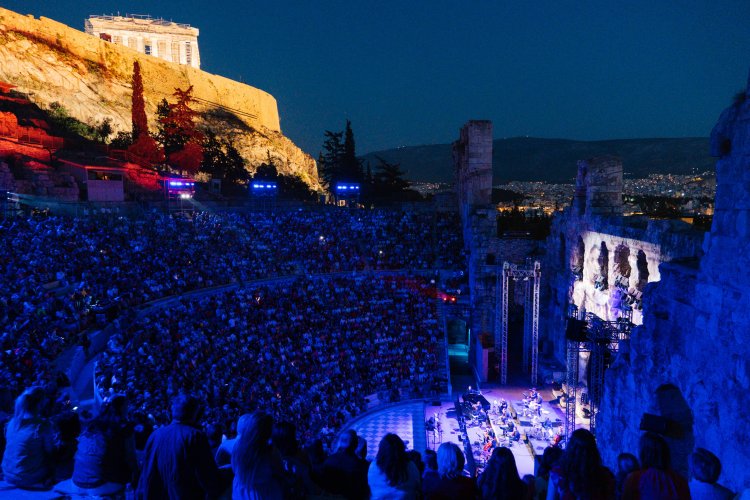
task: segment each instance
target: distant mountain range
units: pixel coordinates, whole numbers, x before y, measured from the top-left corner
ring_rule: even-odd
[[[667,138],[588,141],[519,137],[493,140],[493,183],[496,184],[512,180],[525,181],[543,181],[555,183],[574,182],[578,160],[609,154],[621,157],[626,178],[641,178],[653,173],[689,174],[713,170],[716,160],[709,155],[709,138]],[[389,163],[399,163],[410,181],[435,182],[453,182],[453,172],[451,143],[431,145],[412,146],[369,153],[362,157],[374,170],[379,156]]]

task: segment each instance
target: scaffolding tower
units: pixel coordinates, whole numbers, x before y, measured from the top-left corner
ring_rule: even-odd
[[[589,429],[595,435],[603,393],[604,381],[604,374],[607,367],[607,354],[613,359],[619,350],[620,342],[629,339],[632,326],[632,311],[625,311],[623,316],[613,321],[606,321],[591,313],[586,313],[585,324],[585,330],[580,338],[567,340],[567,364],[566,381],[567,387],[565,431],[566,444],[575,428],[575,423],[577,407],[579,364],[580,353],[591,352],[590,361],[591,365],[588,396],[591,410]],[[578,307],[571,306],[569,319],[577,319],[578,313]]]
[[[509,282],[523,280],[525,284],[524,297],[524,327],[523,350],[523,365],[524,371],[531,372],[531,385],[537,385],[538,361],[538,339],[541,266],[539,261],[535,261],[532,266],[522,267],[505,261],[502,268],[502,283],[500,274],[498,271],[496,282],[500,293],[495,294],[498,300],[496,310],[495,333],[495,349],[496,355],[499,359],[500,371],[500,381],[504,386],[507,382],[508,343]]]

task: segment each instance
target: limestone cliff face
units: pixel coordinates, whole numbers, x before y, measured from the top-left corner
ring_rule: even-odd
[[[94,124],[108,117],[112,119],[115,130],[130,131],[131,82],[133,61],[140,61],[144,84],[144,94],[151,127],[155,126],[156,105],[164,98],[170,100],[175,88],[194,87],[195,109],[206,114],[206,124],[227,133],[233,133],[241,153],[247,160],[251,171],[271,154],[282,172],[299,175],[313,187],[319,187],[316,164],[313,158],[302,151],[281,133],[277,105],[273,96],[259,89],[190,67],[171,63],[139,53],[126,47],[101,40],[47,18],[36,19],[0,8],[0,80],[14,84],[40,107],[48,107],[53,101],[62,104],[72,116],[86,123]]]

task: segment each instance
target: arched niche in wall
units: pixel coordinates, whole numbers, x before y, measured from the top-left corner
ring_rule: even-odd
[[[599,257],[597,261],[598,267],[598,274],[600,279],[596,284],[603,290],[607,290],[609,285],[608,281],[609,273],[609,250],[605,242],[603,240],[600,245]]]
[[[638,278],[637,284],[636,286],[639,291],[643,291],[643,290],[648,282],[649,276],[648,264],[646,255],[643,250],[639,250],[637,255],[636,266],[637,266]]]
[[[686,476],[688,472],[688,457],[695,445],[694,428],[693,430],[694,419],[691,409],[678,387],[671,384],[663,384],[656,389],[654,401],[657,414],[666,419],[666,428],[662,433],[670,446],[672,468]]]
[[[572,252],[570,266],[571,264],[571,271],[576,275],[579,280],[582,279],[584,270],[585,260],[585,246],[583,239],[580,235],[577,238],[576,244]]]
[[[614,255],[614,268],[613,270],[615,278],[615,284],[624,287],[626,290],[628,287],[628,283],[632,270],[629,260],[630,256],[630,248],[622,243],[615,248]]]

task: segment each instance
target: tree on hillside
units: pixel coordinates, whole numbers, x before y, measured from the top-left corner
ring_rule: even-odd
[[[304,201],[313,201],[316,197],[316,193],[310,189],[308,185],[298,176],[294,175],[286,175],[278,173],[278,171],[274,161],[268,152],[267,161],[258,166],[252,178],[253,180],[274,181],[277,183],[278,191],[280,195],[286,198]],[[287,162],[288,170],[291,170]]]
[[[355,142],[350,120],[347,120],[344,135],[343,151],[341,161],[341,173],[343,181],[354,182],[362,182],[364,177],[361,161],[357,159],[356,155]]]
[[[106,117],[97,124],[95,128],[96,134],[98,138],[101,143],[106,144],[109,137],[113,132],[112,121],[111,117]]]
[[[406,191],[409,187],[409,182],[404,178],[405,172],[400,168],[400,164],[394,163],[390,163],[378,156],[378,164],[376,167],[376,172],[374,176],[374,180],[377,192],[384,194],[397,194]]]
[[[222,187],[230,188],[229,184],[240,184],[247,180],[248,175],[245,169],[245,162],[230,139],[220,139],[212,129],[207,129],[204,134],[204,139],[202,144],[203,154],[203,160],[200,170],[211,175],[214,178],[223,179]]]
[[[143,85],[139,62],[136,60],[133,65],[131,109],[132,132],[132,136],[137,139],[143,133],[148,134],[148,126],[143,93],[144,90]]]
[[[197,172],[203,159],[203,151],[202,144],[204,140],[204,134],[197,129],[195,121],[198,113],[191,108],[193,85],[184,90],[177,88],[173,94],[176,99],[176,103],[167,103],[167,109],[161,104],[158,110],[160,126],[159,136],[162,141],[168,162],[172,165],[192,176]]]
[[[344,145],[342,142],[343,132],[334,132],[326,130],[324,133],[325,138],[322,151],[319,156],[319,173],[323,180],[331,187],[337,182],[341,180],[344,151]]]
[[[142,166],[152,168],[157,164],[164,162],[164,154],[156,142],[149,133],[143,93],[143,84],[139,64],[136,60],[133,65],[131,119],[132,123],[132,143],[128,147],[128,151],[133,156],[133,160]]]

